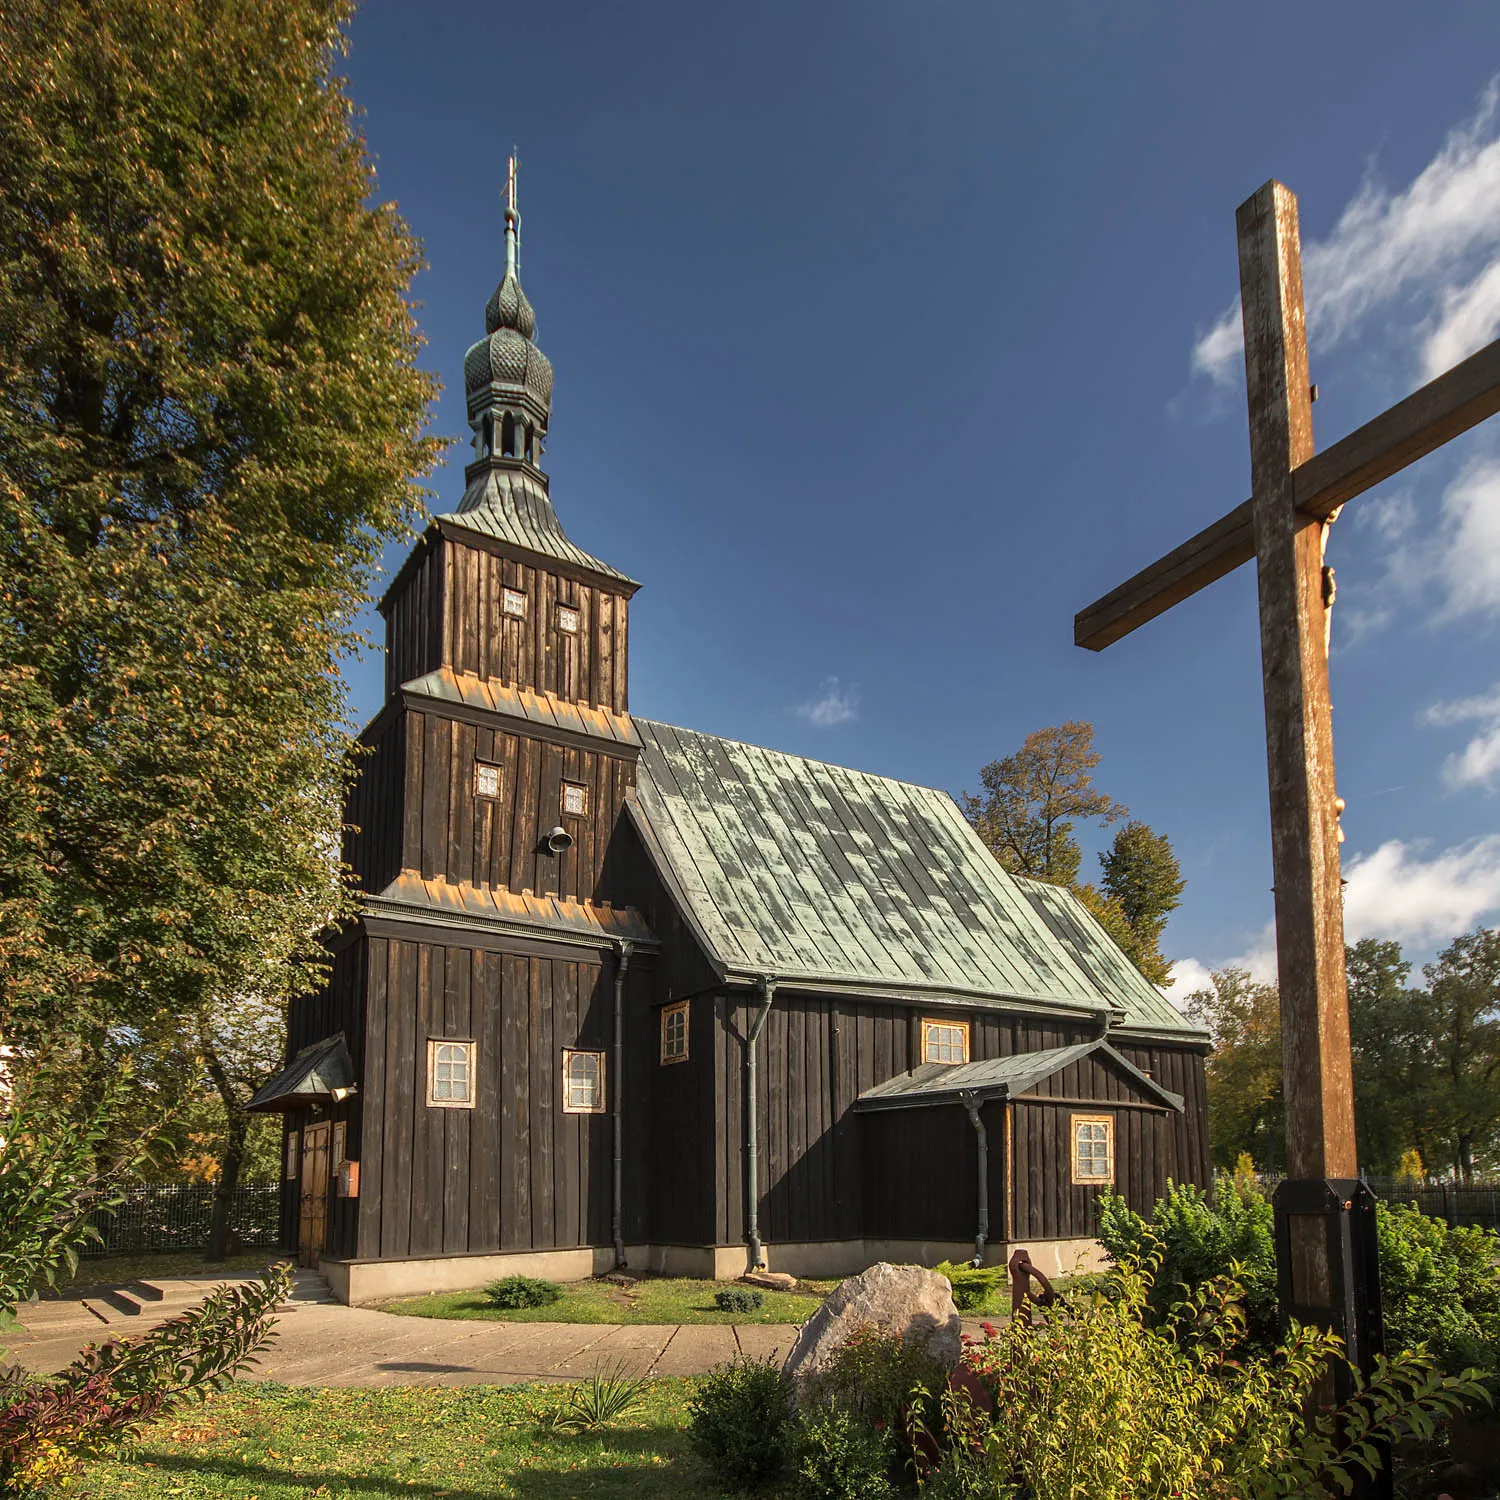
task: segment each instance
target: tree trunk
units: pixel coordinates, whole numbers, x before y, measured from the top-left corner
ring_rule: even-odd
[[[231,1213],[244,1157],[248,1120],[242,1109],[234,1108],[229,1111],[226,1147],[220,1166],[220,1171],[213,1203],[207,1257],[209,1261],[225,1260],[230,1255],[232,1234]]]

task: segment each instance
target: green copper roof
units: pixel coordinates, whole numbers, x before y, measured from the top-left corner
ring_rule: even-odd
[[[1083,904],[1067,889],[1028,878],[1016,878],[1014,882],[1058,939],[1090,977],[1096,989],[1116,996],[1130,1018],[1129,1025],[1145,1030],[1201,1032],[1161,992],[1144,977]]]
[[[894,1108],[951,1102],[966,1093],[982,1099],[1019,1097],[1073,1063],[1096,1053],[1105,1057],[1138,1097],[1181,1113],[1186,1105],[1182,1096],[1161,1087],[1104,1040],[1100,1040],[956,1065],[928,1062],[876,1085],[858,1096],[854,1107],[864,1109]]]
[[[1188,1032],[1186,1019],[1140,992],[1145,983],[1118,982],[1114,965],[1091,951],[1109,938],[1079,922],[1061,939],[1031,896],[996,863],[947,793],[632,717],[642,741],[635,818],[656,865],[720,969],[738,977],[770,972],[786,980],[838,988],[859,987],[894,996],[1082,1012],[1124,1011],[1123,1024]]]
[[[473,473],[457,511],[437,516],[438,521],[466,528],[559,561],[638,587],[633,579],[574,545],[564,532],[543,482],[524,468],[486,466]]]

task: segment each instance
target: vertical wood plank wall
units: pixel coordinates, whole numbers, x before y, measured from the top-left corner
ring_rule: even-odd
[[[635,770],[633,761],[461,722],[439,714],[409,711],[404,716],[404,794],[383,816],[394,824],[401,811],[401,866],[431,878],[560,895],[580,902],[596,899],[611,833],[618,822]],[[475,793],[475,760],[500,765],[500,796],[486,798]],[[565,780],[586,787],[588,812],[581,816],[562,813],[562,788]],[[542,836],[560,824],[576,839],[573,847],[558,856],[538,851]]]
[[[611,964],[498,953],[462,947],[370,937],[368,1018],[363,1116],[370,1125],[361,1173],[357,1243],[329,1241],[331,1255],[411,1257],[608,1244],[610,1236],[611,1160],[610,1114],[563,1114],[561,1107],[561,1052],[567,1046],[609,1051],[612,1035],[613,972]],[[473,1110],[426,1105],[426,1042],[435,1036],[476,1041],[477,1094]],[[606,1104],[620,1086],[606,1070]]]
[[[760,1068],[761,1234],[768,1242],[938,1235],[940,1223],[951,1238],[966,1240],[975,1232],[976,1148],[972,1125],[959,1105],[854,1114],[849,1109],[859,1093],[913,1066],[920,1012],[908,1006],[778,994],[761,1036]],[[1137,1046],[1130,1060],[1189,1101],[1186,1115],[1117,1109],[1117,1184],[1134,1208],[1147,1209],[1164,1190],[1167,1178],[1207,1185],[1202,1056],[1190,1049]],[[1015,1107],[1016,1234],[1045,1238],[1092,1235],[1094,1189],[1071,1187],[1067,1107],[1018,1103]],[[715,1243],[738,1243],[744,1234],[744,1156],[743,1045],[755,1004],[748,996],[720,994],[713,1003],[726,1025],[716,1027]],[[1061,1046],[1086,1039],[1087,1029],[992,1012],[973,1012],[961,1017],[970,1021],[972,1061]],[[1124,1099],[1129,1092],[1108,1067],[1086,1058],[1042,1086],[1057,1097]],[[1010,1230],[1005,1176],[1003,1110],[988,1104],[984,1117],[990,1140],[991,1237]],[[1042,1145],[1049,1116],[1053,1138]]]
[[[388,700],[403,683],[440,667],[524,686],[574,702],[628,710],[628,595],[575,577],[557,567],[536,566],[496,554],[476,538],[472,546],[449,537],[430,537],[385,607],[388,646],[386,688]],[[525,595],[524,616],[506,615],[502,604],[506,587]],[[558,627],[558,607],[568,606],[579,612],[579,631],[568,633]]]

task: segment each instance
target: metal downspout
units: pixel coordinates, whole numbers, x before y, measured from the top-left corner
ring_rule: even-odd
[[[757,1094],[758,1074],[756,1043],[769,1013],[774,998],[775,978],[767,973],[759,980],[762,997],[760,1007],[747,1034],[745,1067],[747,1108],[746,1144],[746,1189],[747,1193],[746,1238],[750,1252],[750,1270],[762,1268],[765,1264],[758,1223],[758,1199],[759,1195]]]
[[[623,1235],[623,1177],[624,1148],[623,1127],[624,1066],[624,986],[633,946],[630,941],[622,939],[617,942],[617,959],[614,990],[613,1025],[613,1063],[614,1083],[612,1117],[613,1184],[612,1199],[612,1235],[616,1270],[627,1266]]]
[[[975,1240],[975,1253],[970,1263],[976,1267],[983,1267],[985,1246],[989,1231],[988,1180],[988,1152],[987,1131],[981,1115],[982,1101],[972,1091],[962,1091],[959,1097],[975,1130],[977,1143],[977,1224]]]

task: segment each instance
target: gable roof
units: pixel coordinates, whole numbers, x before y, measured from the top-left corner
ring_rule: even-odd
[[[1138,1094],[1157,1104],[1180,1113],[1186,1107],[1183,1097],[1160,1086],[1107,1042],[1101,1038],[1090,1042],[956,1065],[929,1062],[862,1092],[855,1102],[855,1108],[876,1109],[918,1106],[950,1102],[962,1094],[971,1094],[980,1099],[1016,1098],[1080,1059],[1098,1053],[1107,1058]],[[1099,1100],[1101,1105],[1119,1101]]]
[[[1147,1028],[1199,1035],[1176,1011],[1163,1016],[1136,985],[1113,984],[1114,965],[1102,955],[1089,965],[1079,955],[1110,941],[1097,924],[1074,921],[1060,938],[1035,900],[1001,868],[945,792],[632,717],[643,744],[632,815],[659,873],[715,965],[731,980],[770,972],[787,983],[841,990],[862,988],[888,996],[1081,1014],[1123,1010],[1126,1026],[1141,1012]]]
[[[282,1070],[260,1088],[245,1107],[253,1112],[284,1112],[298,1109],[310,1103],[328,1102],[334,1099],[336,1091],[357,1092],[357,1078],[343,1030],[301,1048]]]

